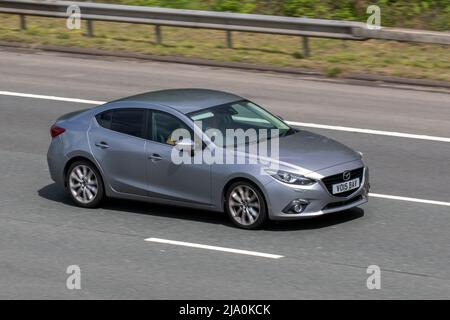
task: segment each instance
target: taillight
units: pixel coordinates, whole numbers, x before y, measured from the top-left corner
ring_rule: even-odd
[[[59,127],[55,125],[53,125],[50,130],[50,134],[52,138],[54,138],[60,135],[66,131],[66,129]]]

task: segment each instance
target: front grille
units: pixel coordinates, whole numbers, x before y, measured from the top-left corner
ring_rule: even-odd
[[[344,182],[343,175],[344,172],[331,176],[323,178],[322,181],[331,195],[332,193],[333,189],[332,186],[335,184],[339,183]],[[359,182],[361,185],[364,172],[364,167],[356,169],[350,171],[350,180],[354,179],[359,178]],[[357,189],[353,189],[355,190],[352,190],[335,195],[333,196],[340,197],[346,197],[357,191]]]
[[[337,202],[331,203],[325,206],[322,210],[327,210],[336,208],[345,206],[358,201],[362,199],[362,196],[357,196],[357,197],[350,199],[351,200]]]

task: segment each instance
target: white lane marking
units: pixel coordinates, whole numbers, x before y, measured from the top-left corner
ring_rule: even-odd
[[[311,123],[297,122],[289,121],[285,122],[293,126],[307,127],[323,129],[348,132],[363,133],[368,134],[389,136],[405,138],[424,140],[446,142],[450,142],[450,138],[434,136],[413,134],[397,132],[386,131],[367,129],[349,127],[337,126],[326,125]]]
[[[4,91],[0,91],[0,95],[12,96],[29,98],[40,99],[59,101],[71,102],[87,104],[92,104],[96,105],[103,104],[106,102],[100,101],[89,100],[79,99],[69,98],[53,96],[41,95],[23,93]]]
[[[424,135],[396,132],[358,128],[339,126],[335,126],[311,123],[300,122],[290,121],[285,122],[294,126],[314,128],[348,132],[363,133],[368,134],[389,136],[422,140],[445,142],[450,142],[450,138],[444,137]],[[87,104],[98,105],[106,103],[106,101],[99,101],[70,98],[51,96],[31,94],[22,93],[6,91],[0,91],[0,95],[14,96],[21,97],[40,99],[45,99],[49,100],[70,102]]]
[[[445,206],[450,206],[450,202],[446,202],[431,200],[422,199],[406,197],[388,195],[373,193],[369,193],[370,197],[387,199],[403,201],[420,203],[436,205]]]
[[[177,241],[170,240],[157,238],[149,238],[144,241],[175,245],[204,249],[208,250],[212,250],[232,253],[248,255],[262,257],[266,258],[279,259],[285,256],[272,254],[251,251],[220,247],[193,243]]]

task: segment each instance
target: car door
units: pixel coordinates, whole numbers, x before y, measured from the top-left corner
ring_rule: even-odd
[[[135,108],[120,108],[105,111],[96,116],[95,120],[89,131],[89,140],[93,154],[104,174],[106,182],[110,185],[113,190],[120,193],[147,196],[146,162],[147,160],[145,148],[147,140],[145,139],[147,118],[147,110]]]
[[[177,164],[172,161],[172,152],[175,144],[171,139],[172,132],[177,129],[183,128],[192,131],[181,119],[172,114],[157,110],[153,110],[149,115],[148,124],[149,140],[146,145],[146,153],[148,157],[148,168],[149,196],[160,198],[204,205],[211,205],[211,166],[207,164],[187,164],[185,163]]]

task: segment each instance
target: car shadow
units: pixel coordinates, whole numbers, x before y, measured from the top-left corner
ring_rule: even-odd
[[[180,219],[207,223],[216,224],[220,224],[232,227],[232,223],[229,221],[227,216],[223,213],[204,210],[198,210],[184,207],[167,205],[122,199],[117,199],[109,198],[101,204],[101,209],[105,210],[126,212],[134,214],[165,217],[173,219]],[[74,204],[67,193],[61,187],[54,183],[39,189],[38,191],[38,195],[43,198],[52,201],[64,204],[65,205],[82,210],[92,210],[80,208]]]
[[[180,219],[205,223],[220,224],[225,226],[234,227],[225,213],[207,211],[175,206],[157,204],[144,202],[110,198],[106,200],[102,206],[102,209],[106,210],[126,212],[145,215],[165,217],[173,219]],[[262,230],[267,231],[288,231],[303,230],[320,229],[348,222],[360,218],[364,216],[364,211],[359,208],[355,208],[341,212],[330,214],[320,217],[309,219],[289,221],[269,221]],[[72,201],[65,191],[57,185],[53,183],[38,190],[38,195],[45,199],[63,204],[71,207],[78,208]]]

